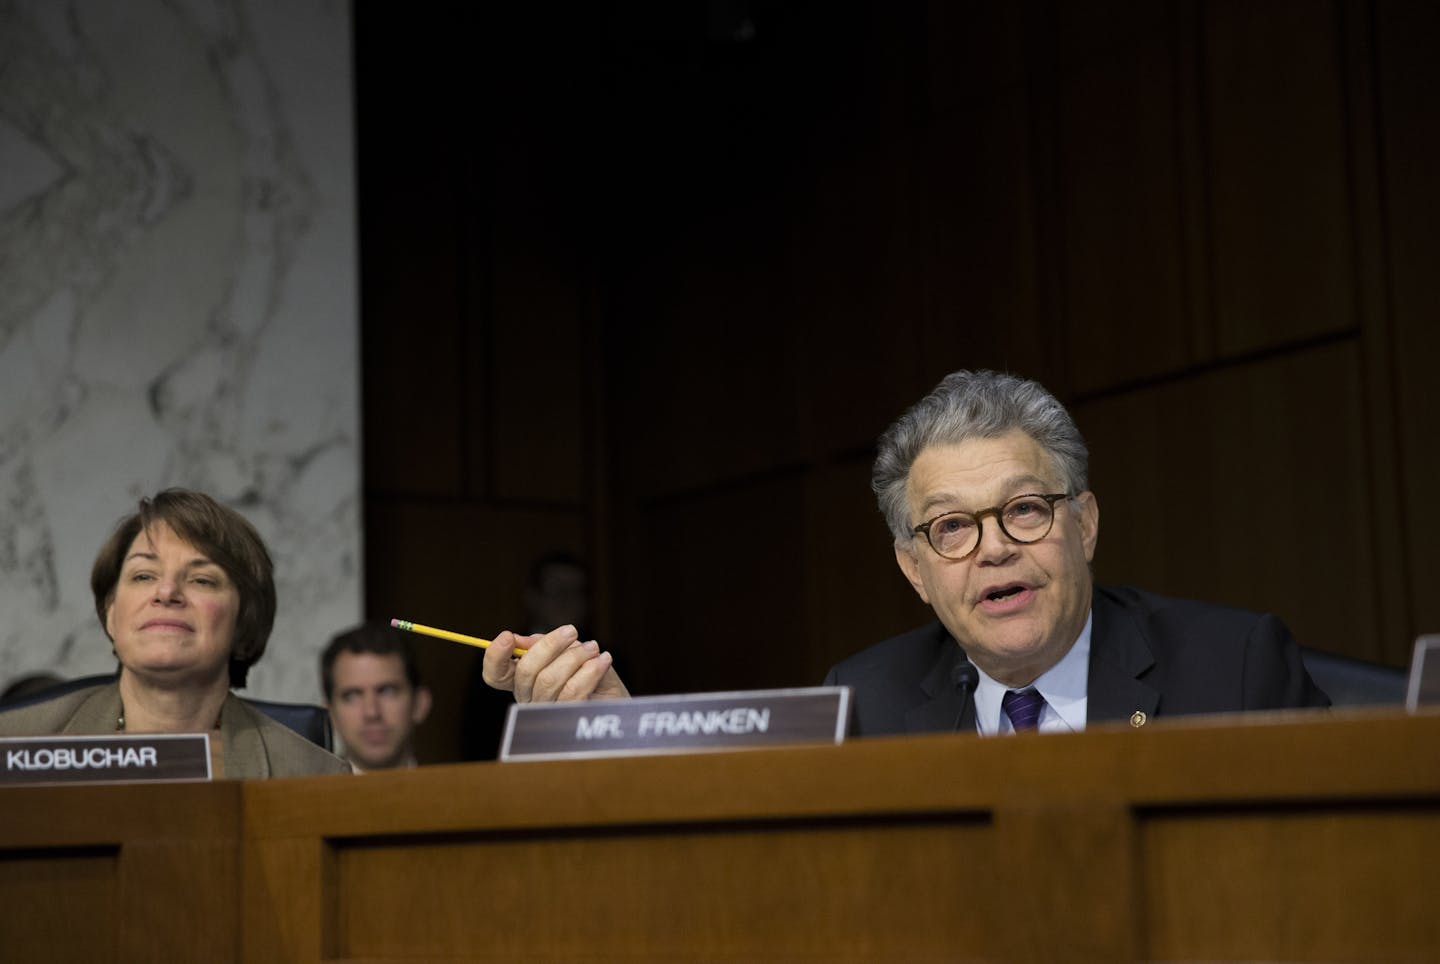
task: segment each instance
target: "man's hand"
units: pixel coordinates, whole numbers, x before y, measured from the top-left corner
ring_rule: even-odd
[[[575,626],[566,625],[542,635],[519,636],[508,630],[497,635],[486,650],[483,665],[483,679],[492,688],[512,691],[518,703],[576,701],[629,697],[628,690],[613,669],[611,653],[601,651],[596,641],[579,642]],[[517,658],[514,651],[518,648],[526,649],[527,653]]]

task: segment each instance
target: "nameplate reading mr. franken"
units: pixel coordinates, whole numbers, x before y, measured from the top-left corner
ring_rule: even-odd
[[[111,736],[63,736],[0,738],[0,785],[95,783],[190,780],[207,780],[211,777],[208,733],[192,734],[118,734]]]
[[[812,688],[632,698],[628,700],[516,705],[511,708],[499,756],[503,760],[602,756],[746,748],[799,743],[842,742],[848,717],[849,689],[844,687]]]

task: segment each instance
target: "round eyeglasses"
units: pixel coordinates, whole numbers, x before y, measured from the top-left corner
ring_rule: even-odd
[[[1014,542],[1024,544],[1035,543],[1045,538],[1053,526],[1056,502],[1068,498],[1069,493],[1039,494],[1020,494],[1001,505],[972,512],[953,511],[944,513],[914,527],[914,535],[923,534],[931,547],[941,557],[956,561],[965,559],[977,549],[982,537],[982,518],[993,514],[1003,534]]]

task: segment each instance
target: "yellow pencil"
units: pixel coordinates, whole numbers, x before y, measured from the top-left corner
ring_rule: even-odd
[[[444,639],[484,649],[491,645],[491,641],[446,630],[427,626],[404,620],[391,618],[390,625],[395,628]],[[514,651],[515,656],[526,654],[527,649],[517,647]]]

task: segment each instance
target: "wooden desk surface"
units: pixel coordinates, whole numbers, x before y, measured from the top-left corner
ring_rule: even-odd
[[[30,960],[733,960],[1434,960],[1440,952],[1440,716],[1374,713],[1263,716],[1093,729],[1086,733],[993,739],[939,735],[735,753],[472,765],[296,780],[0,791],[0,932],[6,958]]]
[[[0,959],[8,961],[233,961],[238,958],[241,887],[240,850],[242,783],[219,782],[56,787],[23,787],[0,790]]]
[[[943,735],[858,741],[846,745],[703,755],[458,766],[366,775],[363,791],[332,779],[246,785],[245,837],[254,851],[247,923],[253,959],[280,952],[319,957],[398,960],[412,953],[434,958],[511,959],[527,954],[624,960],[890,959],[1089,960],[1230,958],[1423,960],[1440,948],[1440,927],[1430,905],[1440,886],[1440,716],[1279,714],[996,740]],[[305,912],[291,912],[295,868],[304,868]]]

